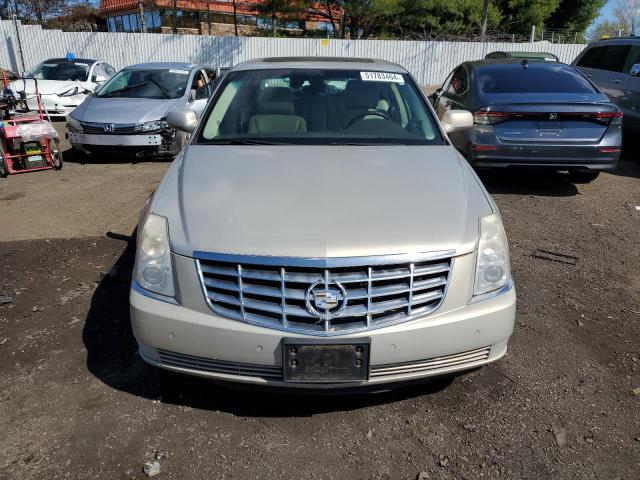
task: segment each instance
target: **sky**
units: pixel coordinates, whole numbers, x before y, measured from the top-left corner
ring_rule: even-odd
[[[608,0],[608,1],[601,11],[600,17],[596,20],[596,22],[607,19],[608,20],[613,20],[613,10],[617,1],[618,0]]]

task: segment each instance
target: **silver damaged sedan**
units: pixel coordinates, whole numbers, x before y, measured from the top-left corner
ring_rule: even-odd
[[[468,164],[449,142],[448,134],[473,126],[470,112],[450,110],[439,122],[419,87],[405,69],[395,64],[365,59],[271,58],[239,64],[225,76],[199,121],[189,108],[169,112],[167,122],[174,128],[191,133],[191,141],[174,162],[141,213],[134,278],[130,294],[132,325],[142,359],[161,368],[221,381],[278,387],[322,389],[355,388],[385,389],[398,384],[477,368],[504,356],[513,329],[516,297],[510,271],[507,240],[496,206]]]

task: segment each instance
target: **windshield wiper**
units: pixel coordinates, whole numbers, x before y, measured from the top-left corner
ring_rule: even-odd
[[[121,93],[128,90],[142,86],[146,85],[149,83],[145,81],[137,84],[127,86],[110,92],[103,95],[101,95],[101,97],[106,98],[113,96],[115,94]]]
[[[167,98],[172,98],[169,92],[164,88],[157,82],[150,78],[147,79],[147,80],[157,87],[165,96]]]
[[[244,139],[214,140],[216,139],[204,141],[206,144],[225,145],[292,145],[292,143],[277,141],[254,139]]]

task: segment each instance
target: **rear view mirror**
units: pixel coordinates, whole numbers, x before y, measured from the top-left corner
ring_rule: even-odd
[[[182,131],[188,132],[190,133],[194,131],[197,125],[198,120],[195,112],[188,108],[179,108],[181,109],[172,110],[168,112],[166,120],[170,127]]]
[[[450,133],[470,129],[473,125],[473,115],[469,112],[465,110],[447,110],[442,117],[441,122],[443,128],[446,133]]]
[[[640,64],[633,64],[630,70],[630,75],[636,76],[640,76]]]

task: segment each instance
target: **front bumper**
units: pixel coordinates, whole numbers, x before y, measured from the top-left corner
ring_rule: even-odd
[[[160,300],[133,283],[130,295],[132,325],[141,356],[146,362],[168,370],[229,382],[278,387],[326,389],[331,388],[373,387],[394,383],[401,383],[473,369],[497,360],[506,353],[508,340],[513,330],[515,315],[515,289],[511,286],[498,294],[477,302],[470,302],[468,296],[472,284],[469,275],[475,262],[475,255],[458,256],[445,302],[435,313],[407,322],[375,330],[344,335],[340,339],[361,339],[366,336],[370,341],[370,367],[368,379],[364,382],[332,384],[318,383],[288,383],[283,380],[282,363],[282,343],[284,338],[297,338],[303,341],[313,337],[270,329],[219,316],[207,308],[198,282],[193,260],[174,255],[174,260],[182,304]],[[330,345],[336,337],[321,339]]]
[[[159,146],[162,144],[162,136],[159,134],[145,135],[109,135],[89,134],[74,132],[69,132],[69,140],[72,145],[93,146],[120,146],[125,147],[138,146],[142,147]]]

